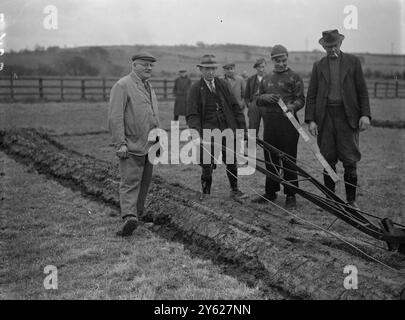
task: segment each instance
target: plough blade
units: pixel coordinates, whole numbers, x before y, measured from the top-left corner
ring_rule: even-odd
[[[405,230],[404,228],[396,227],[390,219],[386,218],[385,218],[381,220],[381,224],[388,247],[389,251],[397,251],[403,254],[405,254]]]

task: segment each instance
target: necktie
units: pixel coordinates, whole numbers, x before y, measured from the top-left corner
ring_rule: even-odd
[[[151,93],[150,88],[148,81],[143,81],[144,86],[148,93],[150,94]]]
[[[152,112],[153,112],[153,115],[155,115],[155,113],[152,102],[152,98],[151,89],[149,84],[147,80],[143,81],[144,86],[145,88],[148,93],[150,99]]]
[[[209,84],[209,88],[212,93],[215,93],[215,89],[213,83],[214,82],[209,81],[208,84]]]

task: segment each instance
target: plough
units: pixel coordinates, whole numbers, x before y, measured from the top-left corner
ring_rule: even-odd
[[[276,148],[272,145],[256,137],[256,143],[257,147],[262,148],[264,153],[267,152],[277,153],[283,165],[288,165],[288,168],[277,165],[264,159],[254,158],[256,163],[255,168],[269,178],[279,183],[285,187],[286,185],[304,198],[321,208],[334,215],[338,219],[342,220],[362,232],[378,240],[383,241],[387,244],[389,251],[396,251],[405,254],[405,226],[394,222],[388,218],[381,218],[349,205],[335,193],[329,189],[297,164],[296,159]],[[305,131],[295,118],[292,113],[288,111],[287,107],[280,97],[278,104],[307,145],[308,145],[323,168],[326,174],[335,182],[339,180],[339,178],[334,170],[329,165],[320,152],[317,144]],[[296,171],[298,176],[298,181],[304,180],[309,182],[323,194],[319,195],[302,189],[289,181],[284,180],[279,169]],[[273,166],[276,170],[270,171],[266,169],[266,164]],[[372,223],[366,216],[375,218],[379,223]],[[223,150],[230,150],[226,146],[222,146]],[[257,161],[265,165],[263,166],[258,165]],[[241,156],[235,153],[237,157]]]
[[[284,180],[280,170],[273,170],[279,173],[274,173],[266,169],[267,168],[256,163],[256,169],[271,179],[294,190],[297,194],[340,219],[364,233],[378,240],[386,242],[389,251],[397,251],[405,255],[405,226],[394,222],[390,219],[386,218],[381,218],[358,209],[349,205],[335,193],[329,189],[298,165],[291,156],[281,151],[265,141],[256,138],[256,143],[258,147],[263,149],[263,152],[272,152],[278,154],[284,165],[287,163],[289,168],[280,168],[284,170],[292,170],[296,171],[299,178],[298,180],[304,180],[309,182],[324,195],[322,196],[302,189],[289,181]],[[256,161],[265,164],[275,165],[273,163],[256,157]],[[378,224],[371,222],[366,216],[372,217],[378,220]]]

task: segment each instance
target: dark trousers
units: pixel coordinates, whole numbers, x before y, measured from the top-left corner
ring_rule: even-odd
[[[207,151],[203,148],[210,149],[211,156],[215,155],[215,150],[221,147],[211,144],[211,148],[208,146],[201,147],[200,154],[200,165],[202,168],[201,180],[203,192],[209,194],[211,189],[212,181],[212,177],[213,171],[216,167],[215,160],[211,157],[211,163],[203,163],[204,152],[206,155]],[[232,154],[233,164],[230,158],[228,165],[226,150],[222,150],[222,161],[226,164],[227,174],[228,179],[232,190],[238,190],[237,177],[237,169],[236,156],[234,153]],[[222,137],[222,145],[225,146],[226,144],[226,139]],[[228,148],[231,146],[227,146]]]
[[[248,129],[255,129],[256,131],[256,136],[258,136],[260,126],[261,118],[262,120],[262,115],[260,109],[256,104],[256,102],[255,100],[248,104],[248,125],[249,125]]]
[[[338,160],[342,162],[344,169],[344,181],[347,182],[346,187],[346,196],[348,201],[354,201],[356,195],[357,175],[357,162],[360,160],[361,156],[359,149],[359,131],[349,126],[343,105],[326,105],[326,111],[325,118],[318,136],[318,143],[321,153],[335,171]],[[326,174],[324,172],[324,180],[325,184],[330,190],[335,191],[335,184],[331,178]]]
[[[297,147],[299,135],[295,128],[283,113],[268,112],[265,107],[259,107],[262,113],[264,124],[263,140],[270,144],[294,158],[295,159],[291,159],[294,163],[297,156]],[[279,174],[280,170],[280,167],[276,167],[282,165],[285,169],[283,173],[283,179],[293,182],[291,183],[298,187],[297,174],[295,170],[287,163],[283,163],[278,154],[273,152],[265,152],[265,160],[273,163],[277,166],[270,164],[266,164],[266,169],[273,173]],[[280,190],[280,183],[273,180],[266,176],[265,191],[268,194],[274,193]],[[286,195],[293,195],[297,192],[287,186],[283,188]]]

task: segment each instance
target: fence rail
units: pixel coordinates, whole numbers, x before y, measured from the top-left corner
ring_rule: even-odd
[[[111,87],[118,80],[117,78],[75,77],[21,77],[17,78],[0,76],[0,101],[15,101],[21,99],[33,99],[58,101],[71,100],[108,100]],[[381,98],[405,98],[405,82],[393,81],[369,81],[367,83],[370,97]],[[168,100],[174,99],[172,92],[174,83],[174,79],[151,79],[150,81],[159,99]],[[304,79],[304,85],[307,89],[309,79]]]

